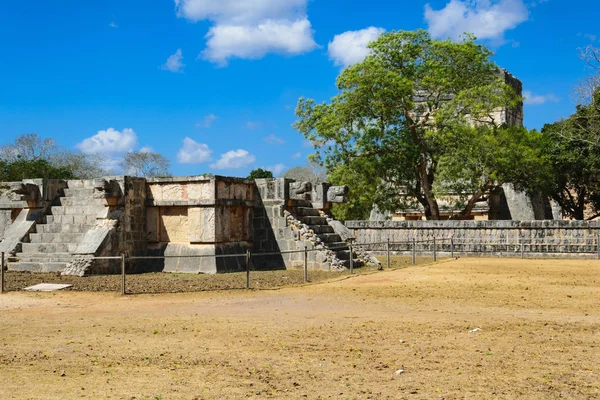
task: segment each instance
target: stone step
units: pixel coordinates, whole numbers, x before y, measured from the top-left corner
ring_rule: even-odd
[[[73,188],[77,189],[82,188],[89,188],[94,189],[93,180],[68,180],[67,183],[67,187],[68,185],[69,189]]]
[[[64,197],[60,198],[60,202],[61,206],[88,206],[100,207],[108,205],[106,199],[102,198],[95,198],[91,197]]]
[[[39,224],[35,227],[38,233],[85,233],[95,226],[92,224],[72,224],[66,223],[62,224],[56,223],[52,223],[50,224]]]
[[[73,206],[52,206],[51,211],[52,215],[74,215],[79,216],[84,215],[95,216],[105,208],[101,205],[99,206],[95,205]]]
[[[68,262],[16,262],[12,263],[8,263],[8,270],[12,271],[23,272],[38,272],[42,273],[61,272],[67,266]]]
[[[326,243],[326,247],[331,250],[334,251],[344,251],[349,250],[349,247],[347,243],[345,242],[328,242],[330,243]]]
[[[13,257],[9,258],[9,262],[69,262],[73,259],[72,253],[63,252],[61,253],[18,253]]]
[[[86,215],[65,215],[59,214],[61,215],[50,215],[46,216],[47,224],[80,224],[95,225],[96,221],[95,213],[94,216]]]
[[[310,227],[316,234],[334,233],[334,228],[329,225],[314,225]]]
[[[310,226],[313,225],[327,225],[327,221],[325,217],[317,216],[304,216],[300,218],[302,222]]]
[[[70,198],[90,198],[93,196],[94,192],[95,191],[93,187],[82,188],[77,188],[69,187],[68,189],[64,189],[64,191],[65,197]]]
[[[348,250],[340,250],[336,251],[334,250],[336,253],[337,258],[341,260],[349,260],[350,258],[350,251]]]
[[[359,268],[363,266],[364,264],[361,260],[357,259],[353,259],[353,268]],[[343,261],[343,265],[347,268],[349,269],[350,267],[350,260],[348,259],[344,260]]]
[[[319,217],[320,215],[319,211],[318,210],[311,207],[296,207],[296,212],[298,216],[315,216]]]
[[[58,233],[34,233],[30,234],[31,243],[80,243],[85,235],[85,233],[75,233],[62,232]]]
[[[342,242],[341,238],[338,234],[334,233],[323,233],[321,234],[317,234],[317,237],[324,243],[330,244],[328,243]]]
[[[294,200],[294,203],[296,207],[303,207],[312,208],[312,204],[311,201],[307,200]]]
[[[57,253],[66,252],[71,253],[75,251],[78,247],[78,243],[22,243],[22,252],[26,254],[31,253]]]

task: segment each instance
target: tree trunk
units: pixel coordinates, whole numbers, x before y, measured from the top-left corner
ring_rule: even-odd
[[[421,186],[430,211],[432,215],[427,219],[435,220],[439,220],[440,216],[439,207],[436,199],[434,193],[433,195],[432,187],[427,170],[427,162],[424,158],[420,163],[419,174],[419,178],[421,182]]]

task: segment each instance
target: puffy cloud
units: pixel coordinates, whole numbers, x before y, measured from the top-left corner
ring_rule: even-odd
[[[217,169],[227,169],[242,168],[254,163],[256,159],[254,155],[243,149],[236,150],[232,150],[222,154],[220,158],[217,162],[210,165],[210,168]]]
[[[208,38],[207,47],[202,54],[203,58],[221,65],[226,65],[229,59],[233,58],[252,59],[258,59],[263,57],[268,53],[278,53],[292,55],[302,54],[315,48],[316,44],[313,39],[313,33],[310,22],[305,18],[297,21],[281,20],[277,21],[269,20],[255,26],[233,25],[217,25],[211,28],[206,36]]]
[[[529,91],[524,91],[523,93],[524,103],[530,105],[538,105],[543,104],[547,102],[557,102],[561,100],[553,94],[541,95],[535,95]]]
[[[502,41],[505,32],[528,20],[529,12],[522,0],[451,0],[442,10],[433,10],[428,3],[425,7],[425,19],[428,24],[430,33],[433,37],[457,39],[465,32],[474,34],[478,39],[493,39]]]
[[[283,164],[275,164],[277,165],[264,167],[264,169],[265,169],[272,172],[274,177],[278,177],[286,170],[286,166]]]
[[[145,146],[141,148],[140,147],[139,152],[144,153],[152,153],[154,152],[153,148],[148,146]]]
[[[264,139],[265,142],[269,144],[274,144],[281,145],[285,143],[285,140],[279,137],[274,134],[273,134],[266,136]]]
[[[118,131],[112,128],[100,131],[95,135],[85,139],[80,143],[75,146],[85,153],[113,153],[126,152],[131,150],[137,145],[137,135],[133,129],[128,128]]]
[[[333,60],[335,65],[345,67],[361,61],[368,55],[370,51],[366,46],[385,31],[384,28],[370,27],[365,29],[356,31],[348,31],[335,36],[332,41],[328,43],[328,52],[329,58]]]
[[[218,118],[217,116],[213,114],[209,114],[204,117],[202,122],[200,122],[195,125],[197,127],[201,127],[208,128],[212,127],[213,122],[217,120]]]
[[[188,137],[183,140],[183,146],[179,151],[177,157],[178,162],[185,164],[198,164],[203,163],[210,160],[212,152],[208,145],[199,143]]]
[[[118,28],[118,25],[113,21],[114,22],[109,23],[109,27],[114,28]]]
[[[161,69],[166,70],[177,73],[182,72],[185,66],[182,62],[183,58],[181,49],[178,49],[174,54],[170,55],[165,63],[161,67]]]
[[[205,59],[223,66],[232,58],[255,59],[261,58],[268,53],[277,53],[291,55],[296,55],[310,51],[317,47],[313,37],[313,32],[311,24],[306,15],[306,8],[307,0],[225,0],[216,1],[212,0],[175,0],[176,8],[178,16],[194,21],[207,20],[214,22],[206,36],[207,40],[207,46],[200,56]]]
[[[293,159],[297,159],[301,157],[302,157],[302,153],[301,152],[297,152],[293,154],[291,158]]]

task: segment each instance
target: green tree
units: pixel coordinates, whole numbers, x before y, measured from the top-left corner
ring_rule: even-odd
[[[546,124],[542,130],[543,139],[542,148],[550,173],[544,174],[544,178],[536,181],[538,188],[551,197],[560,205],[564,214],[575,220],[592,219],[600,216],[600,150],[597,145],[600,134],[598,127],[600,127],[600,89],[596,89],[592,102],[586,105],[579,105],[575,113],[567,119],[551,124]]]
[[[74,179],[76,178],[71,169],[67,167],[56,167],[51,165],[48,161],[41,159],[30,160],[24,159],[16,159],[18,160],[8,162],[6,161],[0,160],[0,182],[11,182],[20,181],[24,179],[42,178],[53,179]]]
[[[132,151],[125,154],[121,163],[120,164],[125,174],[142,177],[163,177],[170,176],[169,170],[170,164],[169,160],[161,154],[147,151]]]
[[[34,133],[22,135],[16,138],[14,142],[0,147],[0,158],[5,168],[16,168],[20,166],[24,170],[17,176],[23,176],[19,179],[36,178],[69,179],[87,179],[107,175],[107,171],[101,167],[105,158],[99,154],[84,154],[67,150],[57,145],[53,138],[42,138]],[[40,167],[38,171],[35,166]]]
[[[324,164],[332,175],[340,167],[340,182],[356,189],[356,173],[367,172],[370,197],[382,210],[393,211],[409,203],[422,205],[428,219],[440,219],[438,197],[453,186],[465,194],[460,217],[468,217],[473,205],[495,186],[504,182],[509,176],[504,169],[508,161],[522,161],[515,155],[504,154],[502,161],[485,159],[503,149],[496,147],[511,140],[496,118],[495,110],[519,106],[521,99],[501,76],[499,68],[490,60],[492,52],[469,35],[460,42],[432,40],[426,31],[419,30],[414,32],[399,31],[386,33],[369,45],[371,53],[365,60],[342,71],[337,80],[338,94],[328,103],[316,104],[313,100],[300,98],[296,110],[298,119],[294,126],[316,147],[315,158]],[[529,133],[522,131],[520,136],[524,140],[508,149],[520,149],[528,140]],[[472,157],[465,165],[465,156]]]
[[[248,177],[248,179],[258,179],[269,178],[273,178],[273,174],[272,172],[267,170],[263,170],[262,168],[258,168],[251,171]]]

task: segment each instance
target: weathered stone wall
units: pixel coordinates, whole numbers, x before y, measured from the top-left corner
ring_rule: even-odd
[[[420,243],[427,242],[427,244],[419,244],[419,250],[433,251],[433,237],[437,242],[437,247],[440,252],[450,252],[451,238],[457,251],[479,255],[521,255],[521,243],[525,244],[525,256],[541,256],[596,255],[597,243],[600,232],[600,223],[595,221],[566,221],[549,220],[545,221],[375,221],[347,221],[346,226],[354,233],[357,243],[385,243],[388,239],[394,243],[406,243],[393,247],[401,252],[409,250],[413,239]],[[386,248],[385,244],[368,247],[382,252]]]
[[[304,237],[301,230],[294,226],[290,225],[291,214],[295,214],[296,207],[313,207],[311,201],[300,198],[298,194],[290,193],[290,184],[292,180],[279,178],[277,179],[259,179],[255,180],[257,189],[254,200],[254,209],[252,225],[254,226],[253,257],[256,269],[298,269],[304,267],[305,247],[312,250],[315,245]],[[307,257],[307,269],[323,269],[329,256],[327,249],[320,249],[316,251],[309,251]],[[321,206],[328,208],[326,194],[321,187],[321,192],[313,190],[310,196],[317,198],[316,202]],[[261,256],[260,253],[274,253],[267,256]]]
[[[239,254],[245,253],[251,247],[252,235],[252,214],[254,203],[254,183],[250,180],[217,176],[198,176],[194,177],[154,178],[146,180],[146,238],[148,245],[148,254],[168,257],[164,261],[150,262],[152,270],[169,272],[208,273],[239,271],[245,269],[246,257],[231,257],[215,258],[214,255]]]
[[[60,195],[65,186],[65,181],[42,179],[27,179],[20,182],[0,182],[0,251],[7,253],[14,253],[20,250],[22,242],[29,240],[28,236],[35,228],[36,223],[43,221],[46,211]]]

